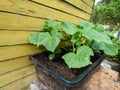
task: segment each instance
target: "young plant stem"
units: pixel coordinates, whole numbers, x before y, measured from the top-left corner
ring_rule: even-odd
[[[76,50],[75,45],[76,44],[72,43],[73,49],[74,54]]]

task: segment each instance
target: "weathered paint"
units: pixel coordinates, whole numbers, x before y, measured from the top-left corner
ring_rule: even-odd
[[[18,70],[17,70],[7,73],[0,75],[0,87],[1,87],[12,82],[17,80],[21,78],[22,77],[24,77],[31,74],[35,72],[34,65],[30,65],[32,66],[25,67]]]
[[[5,86],[0,88],[0,90],[27,90],[29,85],[31,84],[29,83],[32,83],[36,76],[36,74],[34,73],[32,74],[31,74],[22,78],[11,83]]]
[[[24,31],[11,31],[13,32],[9,31],[1,30],[0,33],[0,46],[8,45],[12,45],[23,44],[27,44],[28,43],[28,39],[29,35],[33,32],[26,31],[22,32]],[[9,37],[8,38],[8,36],[9,36]],[[4,38],[3,39],[3,37],[4,37]]]
[[[45,20],[44,19],[36,18],[28,16],[26,16],[15,14],[8,13],[2,12],[0,12],[0,29],[9,30],[30,30],[28,31],[33,30],[38,30],[39,32],[40,28]]]
[[[65,2],[63,1],[65,0],[47,0],[49,1],[43,0],[32,0],[32,1],[40,3],[38,4],[43,4],[52,8],[60,10],[67,13],[78,17],[83,18],[87,20],[91,19],[90,18],[90,15],[84,12],[79,10],[80,9],[76,9],[71,5]],[[90,1],[92,0],[88,0]]]
[[[92,0],[80,0],[82,1],[92,8],[94,3],[94,1]]]
[[[42,47],[41,49],[39,49],[35,46],[31,45],[18,45],[16,46],[12,46],[0,47],[0,61],[11,59],[24,56],[31,54],[36,53],[43,51]]]
[[[1,1],[0,10],[10,12],[16,12],[14,13],[20,14],[32,16],[42,18],[48,19],[50,18],[52,19],[64,21],[65,20],[70,20],[75,23],[80,21],[81,20],[83,19],[79,18],[78,18],[68,14],[58,11],[48,7],[43,6],[39,4],[39,5],[35,3],[31,2],[27,0],[22,1],[24,0],[12,0],[13,4],[13,6],[9,7],[5,6],[5,3],[7,2],[11,2],[10,0],[6,0],[5,2],[2,3]],[[18,22],[19,24],[19,21],[15,21]]]
[[[92,8],[90,7],[85,3],[81,0],[64,0],[67,2],[80,9],[90,14],[91,14],[92,10]]]
[[[24,68],[24,67],[32,64],[31,61],[28,60],[28,56],[23,56],[23,57],[12,59],[1,62],[0,63],[0,75],[6,73],[8,73],[15,70],[22,68]],[[9,67],[9,68],[8,69],[8,67]]]

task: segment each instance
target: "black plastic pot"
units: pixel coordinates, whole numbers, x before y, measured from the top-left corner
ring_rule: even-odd
[[[101,62],[104,60],[105,56],[106,55],[101,55],[93,64],[89,66],[80,74],[75,78],[73,79],[64,78],[63,75],[62,75],[59,73],[49,68],[49,66],[48,66],[44,63],[39,60],[38,57],[39,57],[43,54],[42,53],[36,54],[30,56],[29,58],[34,64],[36,68],[37,74],[41,81],[47,86],[49,90],[83,90],[78,88],[83,88],[80,86],[84,84],[82,83],[87,80],[88,80],[89,76],[95,72],[96,72],[96,71],[98,68]]]

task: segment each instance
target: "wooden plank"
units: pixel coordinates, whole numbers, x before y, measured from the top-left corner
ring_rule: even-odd
[[[25,67],[21,69],[19,69],[15,71],[10,72],[5,74],[0,75],[0,87],[2,87],[10,83],[22,78],[31,74],[35,72],[35,70],[34,65],[30,65],[32,66]]]
[[[19,45],[17,46],[12,46],[0,47],[0,61],[1,61],[14,58],[19,57],[25,56],[31,54],[43,51],[44,50],[42,46],[39,50],[36,46],[30,45]]]
[[[5,61],[1,62],[0,63],[0,74],[3,74],[8,72],[12,72],[14,70],[18,70],[16,69],[23,68],[24,67],[32,64],[31,61],[28,60],[28,56],[26,56],[18,58]]]
[[[30,75],[19,80],[12,83],[10,83],[10,84],[0,88],[0,90],[27,90],[27,89],[31,83],[32,83],[36,76],[36,73],[35,73],[31,75]]]
[[[0,25],[0,29],[15,30],[38,30],[39,31],[41,29],[42,25],[43,24],[45,20],[36,18],[23,16],[15,14],[6,13],[0,12],[0,21],[1,19]]]
[[[25,44],[29,43],[28,40],[29,35],[34,32],[24,31],[10,31],[0,30],[0,46],[9,45],[21,44]]]
[[[90,15],[92,11],[92,10],[93,9],[86,4],[80,0],[63,0],[71,4],[80,9],[89,13]]]
[[[38,17],[40,18],[53,19],[61,21],[67,21],[65,20],[72,21],[74,23],[76,23],[82,20],[84,20],[79,18],[78,18],[74,16],[72,16],[70,15],[57,10],[55,10],[51,8],[43,6],[39,4],[34,3],[27,0],[11,0],[13,1],[9,0],[2,0],[0,3],[1,3],[0,6],[0,11],[14,12],[15,13],[22,14],[30,16]],[[7,5],[6,7],[6,2],[12,2],[13,4],[13,5],[8,7]],[[32,23],[31,24],[32,26]]]
[[[92,8],[93,6],[94,1],[92,0],[80,0],[84,2]]]
[[[90,15],[82,11],[77,9],[71,5],[69,4],[68,4],[62,0],[30,0],[41,4],[43,4],[47,6],[51,7],[55,9],[57,9],[67,13],[72,14],[76,16],[78,16],[87,20],[91,19],[90,18]],[[92,0],[87,0],[90,1],[91,1]],[[91,3],[92,2],[90,2],[90,3]]]

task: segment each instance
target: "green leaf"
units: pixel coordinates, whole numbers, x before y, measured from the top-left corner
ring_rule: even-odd
[[[99,32],[104,32],[104,25],[100,24],[96,24],[94,28],[96,30]]]
[[[105,54],[113,56],[118,54],[118,45],[114,44],[102,43],[100,43],[100,50],[103,50]]]
[[[81,33],[77,32],[73,35],[72,36],[72,37],[70,41],[73,43],[76,43],[79,39],[79,34]]]
[[[50,54],[49,57],[50,60],[54,59],[55,55],[56,54]]]
[[[111,38],[106,35],[107,34],[101,33],[93,29],[88,27],[88,28],[83,29],[82,31],[82,35],[86,37],[86,38],[90,40],[94,40],[98,42],[112,43],[111,39],[109,39]]]
[[[61,29],[61,24],[53,20],[46,20],[42,27],[42,29],[50,31],[54,29],[55,30],[61,30],[62,28]]]
[[[37,45],[38,39],[38,33],[36,32],[31,34],[30,34],[29,38],[29,42],[35,45]]]
[[[90,64],[92,64],[90,60],[89,61],[89,57],[80,56],[76,54],[72,53],[74,52],[70,52],[66,54],[62,57],[64,59],[66,64],[67,64],[69,68],[81,68],[86,66]]]
[[[117,32],[113,31],[105,31],[105,35],[106,33],[110,38],[115,39],[117,38],[113,35]]]
[[[101,42],[103,43],[93,42],[91,45],[91,46],[95,51],[99,51],[100,50],[104,51],[105,54],[115,56],[113,55],[117,55],[118,51],[118,45],[116,44],[112,44]]]
[[[54,36],[60,39],[62,39],[63,36],[62,35],[59,31],[55,30],[52,30],[51,32],[52,36]]]
[[[68,35],[72,35],[79,31],[79,28],[75,25],[67,21],[61,23],[63,31],[65,31]]]
[[[77,54],[83,55],[81,54],[88,56],[93,56],[94,55],[93,50],[89,47],[84,45],[84,46],[79,47],[77,50]]]
[[[76,25],[81,28],[82,26],[82,30],[81,31],[83,36],[90,40],[91,42],[93,40],[99,42],[112,43],[112,41],[111,41],[109,36],[102,32],[104,31],[103,25],[99,24],[93,25],[92,23],[88,22],[81,22]]]
[[[63,51],[60,49],[56,49],[55,52],[57,54],[61,53]]]
[[[92,49],[96,51],[97,52],[99,52],[100,48],[100,44],[98,42],[94,41],[91,43],[91,45]]]
[[[88,48],[90,47],[84,46],[80,46],[82,47],[78,48],[77,53],[78,54],[76,54],[72,52],[70,52],[66,54],[62,57],[67,65],[68,65],[69,68],[79,68],[84,67],[90,64],[92,64],[92,62],[90,60],[90,55],[93,55],[93,53],[92,49]]]
[[[83,22],[80,22],[76,25],[80,28],[88,28],[89,27],[90,28],[95,26],[91,23],[86,21],[81,21]]]
[[[38,41],[37,46],[43,45],[44,46],[50,51],[54,52],[54,51],[58,45],[60,41],[60,39],[58,37],[50,35],[48,32],[42,32],[44,33],[40,33],[38,36]]]

